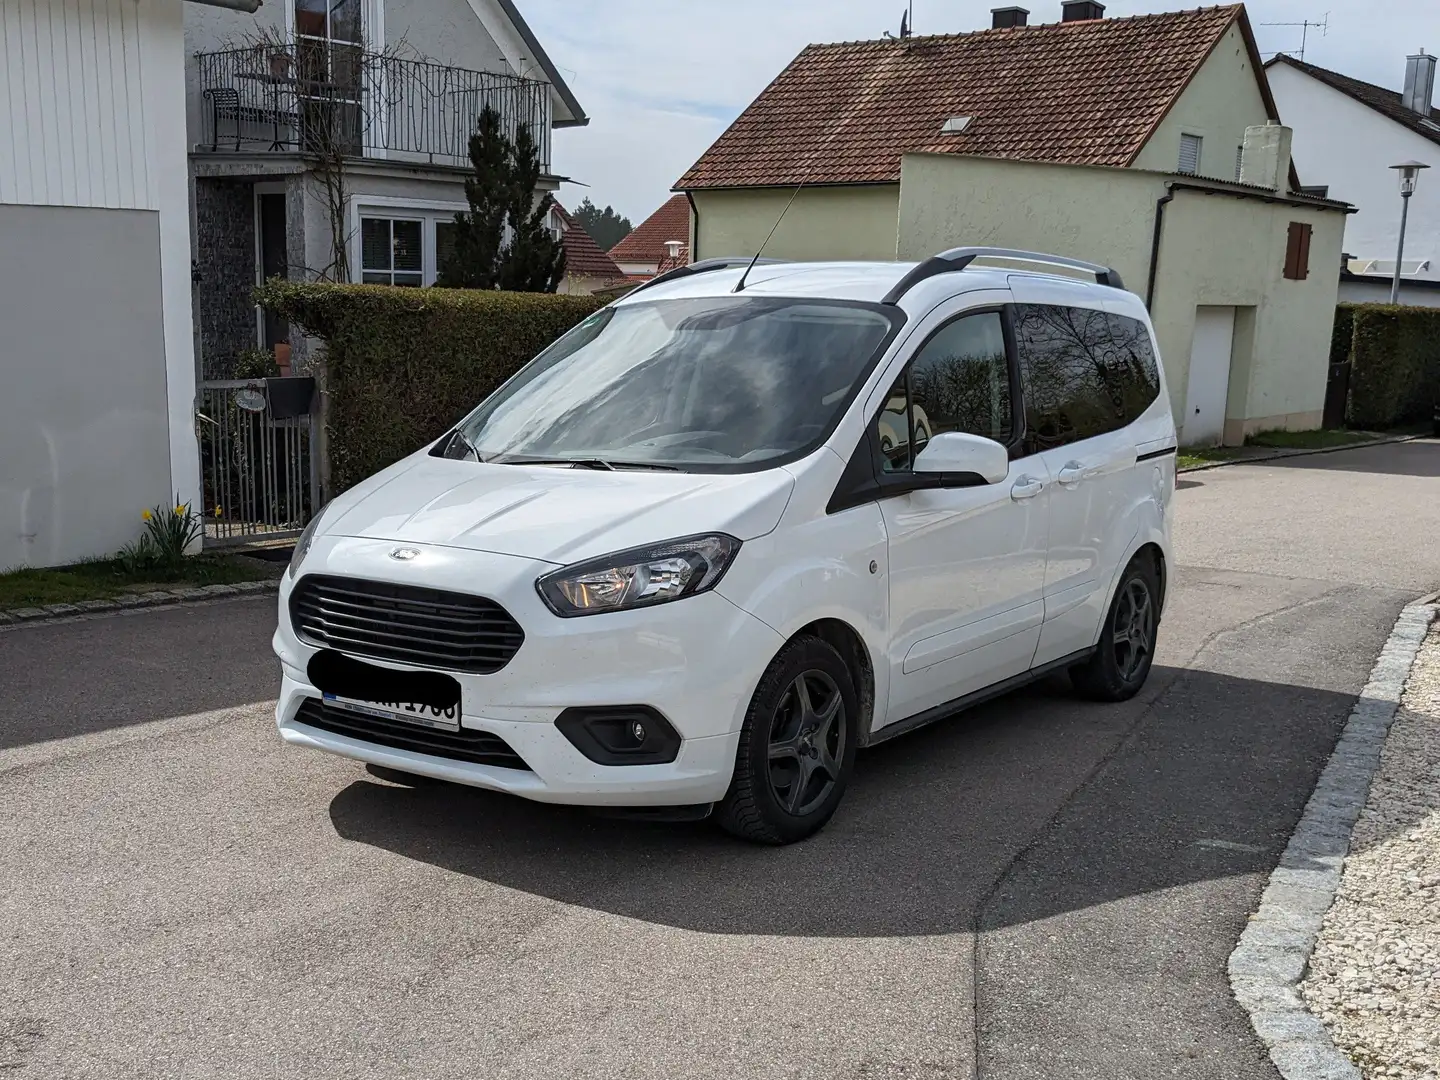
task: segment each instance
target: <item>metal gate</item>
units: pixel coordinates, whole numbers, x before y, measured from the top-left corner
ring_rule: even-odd
[[[312,516],[319,487],[318,418],[315,413],[315,380],[306,376],[249,380],[212,380],[199,383],[197,417],[204,494],[205,542],[209,546],[285,538],[299,533]]]

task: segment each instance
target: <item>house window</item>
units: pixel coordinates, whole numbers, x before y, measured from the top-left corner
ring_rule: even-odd
[[[1178,172],[1193,175],[1198,175],[1200,168],[1203,139],[1200,135],[1181,134]]]
[[[1238,183],[1242,178],[1244,149],[1243,144],[1237,148],[1235,162],[1235,179]]]
[[[363,79],[363,30],[361,8],[363,0],[294,0],[294,20],[298,71],[297,100],[303,145],[311,152],[357,154],[362,148],[364,122],[360,103]]]
[[[365,217],[361,221],[362,278],[363,283],[415,287],[426,285],[425,226],[424,220],[412,220]]]
[[[1284,277],[1289,280],[1303,281],[1308,278],[1310,251],[1313,227],[1306,223],[1293,222],[1289,225]]]

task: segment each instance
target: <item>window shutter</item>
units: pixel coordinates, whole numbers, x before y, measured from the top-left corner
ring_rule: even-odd
[[[1310,247],[1313,227],[1306,223],[1293,222],[1289,225],[1284,273],[1285,279],[1301,281],[1308,279]]]
[[[1244,148],[1242,144],[1241,146],[1237,147],[1235,165],[1235,179],[1237,183],[1241,180],[1243,168]]]
[[[1181,139],[1178,172],[1193,175],[1198,175],[1200,168],[1203,140],[1201,136],[1182,134]]]

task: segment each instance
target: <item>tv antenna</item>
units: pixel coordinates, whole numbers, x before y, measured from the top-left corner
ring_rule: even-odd
[[[902,40],[910,38],[913,34],[913,0],[910,0],[907,10],[902,15],[900,31],[898,37]],[[883,31],[883,37],[894,40],[896,36],[887,31]]]
[[[1319,29],[1321,37],[1327,37],[1330,13],[1326,12],[1323,21],[1305,20],[1297,22],[1280,22],[1262,23],[1258,25],[1269,27],[1298,27],[1302,29],[1302,43],[1297,58],[1304,62],[1308,41],[1308,34],[1311,29]]]

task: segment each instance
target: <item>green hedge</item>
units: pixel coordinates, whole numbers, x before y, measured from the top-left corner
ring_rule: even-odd
[[[1440,400],[1440,309],[1368,304],[1341,304],[1337,314],[1335,341],[1339,354],[1331,359],[1343,360],[1345,340],[1349,339],[1348,353],[1351,363],[1347,422],[1352,428],[1386,428],[1429,419]]]
[[[604,304],[592,297],[468,290],[405,289],[382,286],[303,284],[276,279],[257,289],[257,302],[325,343],[331,493],[337,494],[438,437],[545,347]]]

